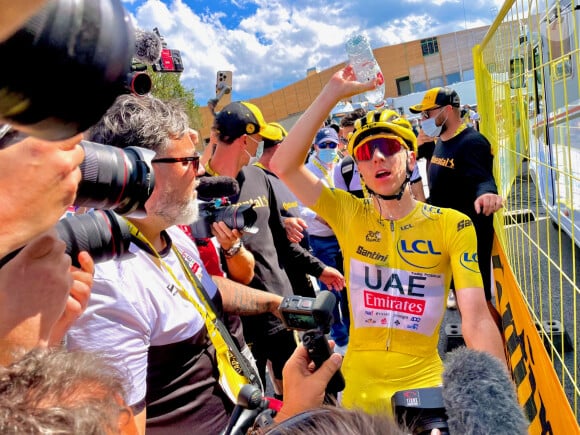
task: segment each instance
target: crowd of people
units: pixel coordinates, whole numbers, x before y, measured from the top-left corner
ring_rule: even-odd
[[[363,428],[378,433],[400,433],[392,419],[391,397],[397,390],[441,386],[443,363],[436,347],[449,289],[455,291],[466,346],[492,355],[505,365],[500,319],[492,302],[490,256],[494,213],[503,206],[491,172],[493,157],[488,140],[462,117],[459,95],[450,88],[432,88],[411,111],[421,115],[420,131],[398,113],[388,109],[356,110],[344,117],[339,126],[326,125],[327,116],[336,103],[373,88],[377,83],[357,81],[350,65],[336,72],[289,132],[280,124],[266,121],[258,107],[248,102],[232,102],[217,112],[204,156],[197,152],[199,138],[180,103],[150,96],[121,95],[91,129],[65,140],[45,141],[4,123],[0,129],[0,188],[4,196],[0,250],[0,433],[220,433],[227,426],[235,407],[241,380],[262,388],[270,382],[283,404],[264,433],[314,433],[300,427],[335,427]],[[53,226],[73,203],[81,177],[79,166],[84,158],[82,139],[120,148],[137,147],[153,152],[154,187],[143,203],[143,213],[121,217],[132,237],[125,255],[98,263],[85,251],[72,261]],[[317,369],[297,333],[286,328],[278,309],[284,297],[298,295],[312,298],[324,291],[334,292],[337,300],[330,332],[332,353]],[[233,208],[250,205],[256,216],[252,228],[232,228],[222,221],[211,223],[211,237],[198,237],[192,229],[199,216],[198,185],[214,176],[235,179],[240,189],[228,197]],[[324,407],[326,384],[340,368],[347,384],[337,403]],[[416,162],[419,154],[429,158],[427,198]],[[30,14],[37,10],[38,2],[30,1]],[[20,13],[10,12],[11,20],[22,20]]]

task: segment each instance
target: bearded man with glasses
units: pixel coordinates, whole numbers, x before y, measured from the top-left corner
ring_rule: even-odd
[[[477,262],[475,232],[468,216],[454,210],[435,207],[415,200],[410,193],[408,182],[415,163],[416,139],[409,122],[390,110],[369,112],[365,117],[356,121],[353,134],[349,138],[349,152],[355,160],[370,196],[362,200],[341,190],[328,188],[304,166],[303,160],[313,136],[326,115],[337,102],[376,86],[375,82],[357,82],[352,67],[348,66],[334,74],[323,90],[294,126],[272,160],[272,168],[302,202],[323,217],[334,230],[345,257],[345,275],[351,312],[351,321],[349,345],[342,366],[346,384],[342,399],[343,406],[380,414],[391,410],[391,395],[400,390],[441,385],[442,363],[437,350],[439,331],[452,274],[455,280],[458,304],[463,314],[463,334],[468,347],[489,352],[506,364],[501,337],[487,309]]]
[[[217,433],[225,428],[234,404],[219,380],[223,367],[217,365],[216,336],[222,337],[224,343],[229,334],[221,330],[217,335],[205,319],[225,321],[224,313],[253,315],[277,312],[282,296],[247,287],[223,277],[209,276],[195,244],[178,226],[192,224],[199,217],[196,188],[199,159],[191,138],[187,115],[177,101],[164,102],[152,96],[121,95],[99,122],[87,132],[87,139],[119,147],[138,146],[155,151],[155,156],[151,161],[155,174],[155,186],[145,204],[146,215],[127,217],[132,236],[129,256],[96,264],[93,289],[87,309],[69,331],[67,344],[69,348],[97,352],[109,358],[114,365],[127,373],[127,402],[133,409],[139,433],[156,434]],[[244,347],[242,330],[232,331],[232,348],[237,345],[240,350]]]

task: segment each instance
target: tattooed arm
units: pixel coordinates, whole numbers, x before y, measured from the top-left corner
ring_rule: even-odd
[[[212,276],[213,281],[219,289],[222,297],[223,308],[225,312],[240,315],[255,315],[269,312],[279,317],[278,308],[283,298],[278,295],[249,287],[226,278],[218,276]]]

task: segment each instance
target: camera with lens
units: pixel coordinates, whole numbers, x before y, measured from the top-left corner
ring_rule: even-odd
[[[127,77],[135,50],[135,32],[130,19],[120,0],[51,0],[45,6],[12,36],[0,44],[0,57],[13,66],[0,69],[0,118],[31,135],[50,140],[59,140],[71,137],[95,124],[120,94],[125,93]]]
[[[408,428],[415,435],[429,435],[433,429],[439,429],[442,435],[449,435],[448,419],[443,400],[442,391],[442,387],[411,389],[396,392],[391,399],[394,417],[397,423],[402,427]]]
[[[192,235],[197,238],[208,238],[212,237],[211,227],[213,223],[223,221],[229,228],[253,234],[257,232],[258,228],[254,226],[257,219],[257,213],[253,208],[255,204],[232,205],[230,200],[224,197],[215,199],[210,201],[199,201],[199,217],[197,221],[190,225]]]
[[[75,215],[61,219],[56,226],[59,236],[67,245],[66,252],[71,256],[73,263],[78,266],[77,261],[78,253],[84,250],[90,253],[96,263],[120,257],[127,252],[131,239],[131,234],[126,222],[119,215],[138,217],[145,216],[145,203],[151,194],[154,187],[155,179],[151,161],[155,153],[148,149],[137,147],[118,148],[87,141],[80,141],[85,153],[85,158],[80,166],[82,177],[74,204],[78,206],[96,209],[90,213]]]
[[[49,140],[62,140],[84,131],[97,122],[119,95],[131,92],[137,95],[145,95],[151,91],[152,80],[146,72],[148,64],[157,72],[183,72],[183,65],[179,51],[167,48],[157,30],[153,33],[136,30],[120,0],[51,0],[10,37],[0,44],[0,57],[12,66],[0,69],[0,122],[7,122],[30,135]]]
[[[145,209],[144,205],[154,189],[155,179],[151,161],[155,155],[154,151],[139,147],[133,147],[119,148],[87,141],[80,141],[86,156],[80,166],[82,179],[79,184],[74,205],[98,209],[110,209],[119,214],[134,217],[145,217]]]
[[[294,295],[283,299],[278,309],[281,315],[284,325],[289,329],[304,331],[302,341],[316,367],[320,367],[332,354],[326,335],[329,331],[333,320],[333,310],[336,303],[336,297],[329,291],[321,291],[316,298],[303,297]],[[329,395],[334,395],[344,389],[345,383],[342,373],[339,369],[333,376],[329,382],[326,391]]]
[[[132,236],[129,227],[124,219],[110,210],[97,210],[86,213],[70,216],[62,219],[56,224],[55,228],[59,236],[66,243],[66,253],[70,255],[73,265],[79,267],[78,254],[82,251],[87,251],[96,263],[102,262],[121,257],[128,252]]]

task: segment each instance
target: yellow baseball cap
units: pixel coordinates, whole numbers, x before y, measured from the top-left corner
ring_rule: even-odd
[[[259,134],[265,139],[275,140],[279,137],[280,133],[278,128],[265,122],[264,118],[259,108],[254,104],[247,102],[232,102],[224,107],[216,116],[214,126],[218,131],[221,137],[232,141],[245,134],[251,135],[254,134]]]
[[[426,92],[421,103],[413,106],[409,106],[409,110],[413,113],[420,113],[429,110],[448,105],[456,107],[460,107],[460,100],[456,91],[447,87],[435,87]]]

